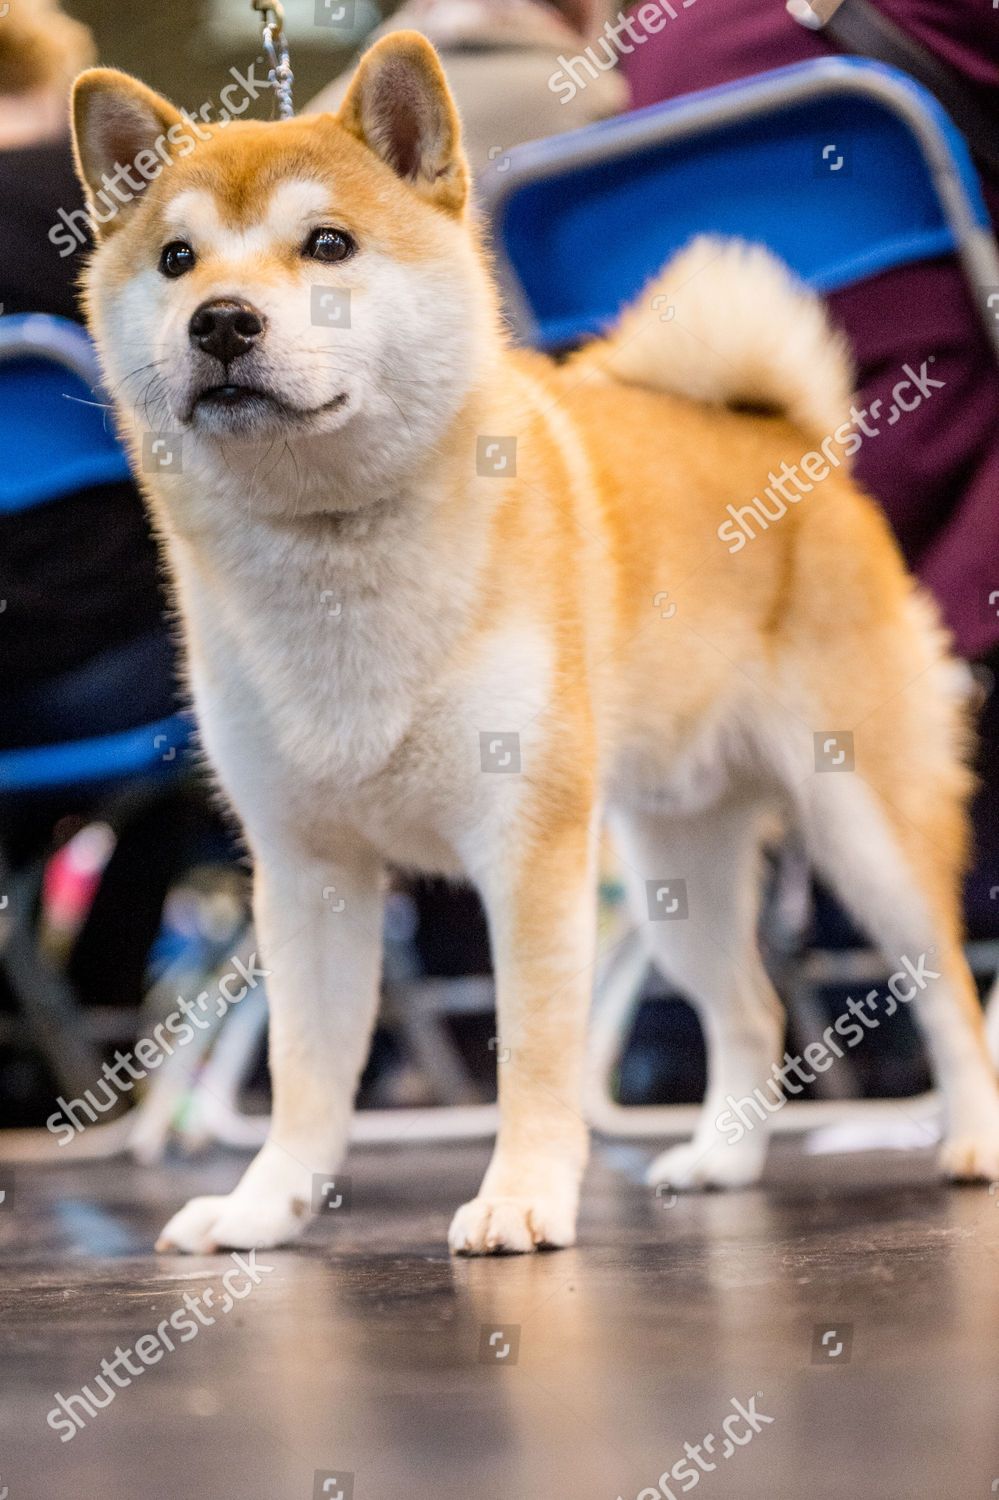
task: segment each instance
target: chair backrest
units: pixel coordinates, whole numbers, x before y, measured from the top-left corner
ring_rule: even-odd
[[[0,482],[0,514],[22,510],[98,484],[124,480],[129,474],[128,460],[112,430],[93,347],[84,329],[67,320],[47,315],[0,316]]]
[[[792,66],[659,105],[565,135],[515,148],[482,183],[507,299],[522,336],[546,348],[566,346],[600,330],[678,248],[699,232],[736,236],[768,245],[817,291],[828,292],[896,266],[955,252],[977,294],[979,308],[999,350],[999,323],[986,295],[999,289],[999,254],[966,143],[933,96],[902,72],[861,59],[829,58]]]
[[[85,331],[70,321],[47,315],[0,316],[0,515],[12,515],[98,485],[126,480],[130,473],[127,457],[112,431],[94,349]],[[0,796],[87,784],[117,783],[131,777],[171,775],[181,767],[194,730],[190,717],[179,713],[146,725],[62,744],[0,750]]]

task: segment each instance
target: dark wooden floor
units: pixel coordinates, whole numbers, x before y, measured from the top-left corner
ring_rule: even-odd
[[[351,1210],[318,1223],[303,1247],[258,1256],[269,1269],[249,1295],[164,1357],[139,1375],[67,1443],[45,1423],[57,1390],[67,1397],[182,1306],[183,1295],[221,1298],[228,1258],[154,1257],[148,1249],[166,1214],[192,1192],[225,1190],[239,1167],[234,1158],[156,1171],[121,1165],[16,1171],[13,1202],[0,1205],[4,1401],[0,1421],[0,1498],[35,1500],[352,1500],[655,1500],[659,1478],[717,1500],[981,1500],[999,1489],[999,1191],[941,1188],[924,1155],[807,1159],[784,1147],[760,1191],[659,1201],[637,1182],[644,1155],[630,1146],[599,1151],[591,1170],[578,1249],[528,1258],[452,1262],[442,1247],[449,1210],[474,1190],[485,1152],[464,1148],[370,1151],[353,1156]],[[759,1431],[725,1457],[724,1419],[753,1398]],[[665,1473],[711,1433],[715,1441],[674,1481]]]

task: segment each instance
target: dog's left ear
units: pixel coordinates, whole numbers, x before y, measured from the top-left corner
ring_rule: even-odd
[[[92,209],[100,202],[105,212],[95,217],[102,226],[100,236],[107,236],[126,220],[133,204],[138,201],[151,180],[162,171],[168,142],[172,143],[183,124],[182,115],[167,101],[133,77],[114,69],[88,69],[77,77],[72,92],[72,111],[74,154],[78,175]],[[128,188],[122,193],[121,180],[123,174]]]
[[[426,199],[451,214],[460,214],[468,200],[469,180],[467,163],[461,145],[460,124],[457,111],[436,51],[418,32],[402,31],[385,36],[363,56],[337,118],[340,124],[363,142]]]

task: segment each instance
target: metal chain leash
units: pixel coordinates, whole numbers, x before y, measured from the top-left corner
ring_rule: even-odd
[[[251,0],[252,7],[260,14],[262,27],[262,43],[269,67],[268,75],[273,88],[277,114],[280,119],[292,118],[294,111],[292,92],[294,77],[290,64],[289,51],[284,29],[284,11],[280,0]]]

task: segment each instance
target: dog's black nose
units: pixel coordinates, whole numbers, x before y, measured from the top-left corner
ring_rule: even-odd
[[[194,345],[227,365],[239,356],[248,352],[263,331],[264,323],[262,316],[249,304],[231,299],[219,299],[203,303],[192,315],[189,325],[189,336]]]

